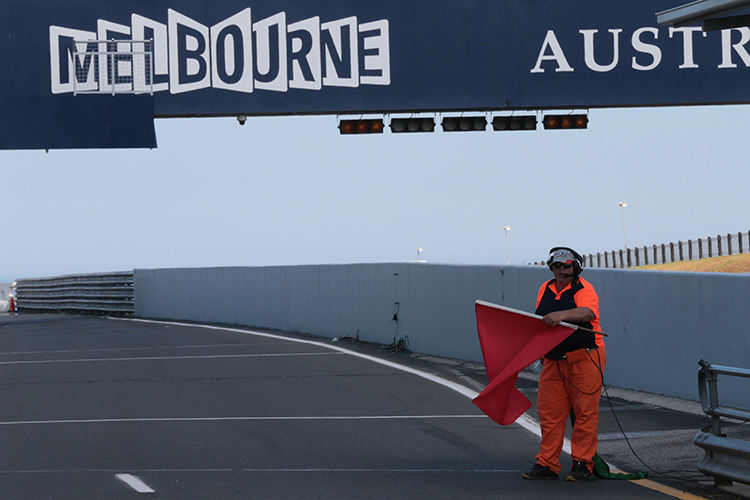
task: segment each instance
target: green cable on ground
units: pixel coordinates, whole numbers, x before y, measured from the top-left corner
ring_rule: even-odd
[[[596,453],[593,458],[594,464],[594,475],[600,478],[605,479],[633,480],[644,479],[648,477],[649,473],[647,472],[625,473],[612,473],[607,463]]]

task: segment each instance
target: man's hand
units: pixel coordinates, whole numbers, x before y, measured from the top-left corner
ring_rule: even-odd
[[[572,309],[552,312],[546,315],[542,318],[543,323],[551,327],[556,326],[563,321],[570,322],[585,322],[594,319],[594,313],[587,307],[579,307]]]
[[[565,320],[565,311],[557,311],[548,314],[544,316],[542,320],[544,324],[545,324],[551,327],[557,326],[561,322]]]

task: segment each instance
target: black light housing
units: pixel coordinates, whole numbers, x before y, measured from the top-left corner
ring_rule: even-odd
[[[544,129],[586,129],[588,124],[588,118],[586,114],[569,114],[565,115],[544,115]]]
[[[383,133],[384,126],[382,117],[375,119],[363,119],[341,120],[339,124],[340,135],[374,134],[379,134]]]
[[[430,117],[414,117],[410,118],[391,118],[390,124],[391,132],[394,133],[409,133],[434,132],[435,124],[434,118]]]
[[[537,118],[533,115],[519,115],[517,116],[495,116],[492,122],[494,132],[495,131],[505,131],[528,130],[536,130],[537,126]]]
[[[443,117],[442,126],[444,132],[476,131],[486,131],[487,121],[486,116],[483,115],[479,116]]]

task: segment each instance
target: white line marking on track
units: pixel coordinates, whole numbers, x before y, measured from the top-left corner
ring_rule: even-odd
[[[153,493],[156,492],[147,485],[139,478],[135,476],[128,474],[116,474],[116,478],[124,482],[129,486],[139,493]]]
[[[321,472],[325,473],[332,472],[349,472],[384,473],[518,473],[525,472],[525,470],[517,470],[497,469],[493,470],[485,469],[376,469],[372,468],[354,469],[325,469],[312,468],[308,469],[242,469],[242,472],[281,472],[285,473],[292,472]]]
[[[110,352],[139,351],[162,350],[206,348],[241,347],[251,347],[283,344],[278,340],[278,342],[216,344],[198,344],[188,345],[166,346],[136,347],[130,347],[90,349],[67,349],[53,350],[31,351],[9,351],[0,353],[0,355],[5,356],[33,355],[46,354],[79,353]]]
[[[85,358],[75,359],[53,360],[19,361],[8,361],[0,362],[0,365],[17,365],[40,364],[71,363],[81,363],[123,361],[150,361],[157,360],[162,361],[166,360],[207,359],[238,358],[275,357],[298,356],[319,356],[338,355],[342,353],[333,353],[324,352],[320,353],[281,353],[259,354],[223,355],[180,356],[164,356],[142,357],[120,358]]]
[[[0,426],[25,425],[76,424],[111,423],[165,422],[207,422],[230,421],[309,421],[342,420],[375,420],[440,419],[487,418],[483,414],[468,414],[466,415],[417,415],[411,416],[407,415],[357,416],[246,416],[224,417],[186,417],[142,418],[80,419],[58,420],[16,421],[0,422]]]
[[[366,468],[256,468],[237,469],[233,468],[187,468],[183,469],[167,468],[159,469],[145,469],[135,471],[141,474],[146,473],[152,474],[163,473],[223,473],[227,472],[234,473],[240,472],[247,473],[307,473],[311,472],[322,473],[338,473],[342,472],[363,473],[491,473],[520,473],[526,470],[494,469],[388,469]],[[107,473],[118,472],[114,470],[91,469],[53,469],[49,470],[22,470],[0,471],[0,475],[50,474],[93,473]],[[137,477],[130,474],[115,474],[119,476],[124,476]]]

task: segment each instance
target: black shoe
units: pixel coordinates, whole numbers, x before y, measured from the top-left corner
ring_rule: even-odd
[[[549,468],[536,463],[530,471],[522,474],[523,479],[538,480],[554,480],[558,479],[558,474],[555,473]]]
[[[569,474],[566,478],[566,481],[582,482],[587,481],[591,481],[595,479],[589,470],[585,462],[581,461],[573,461],[573,465]]]

